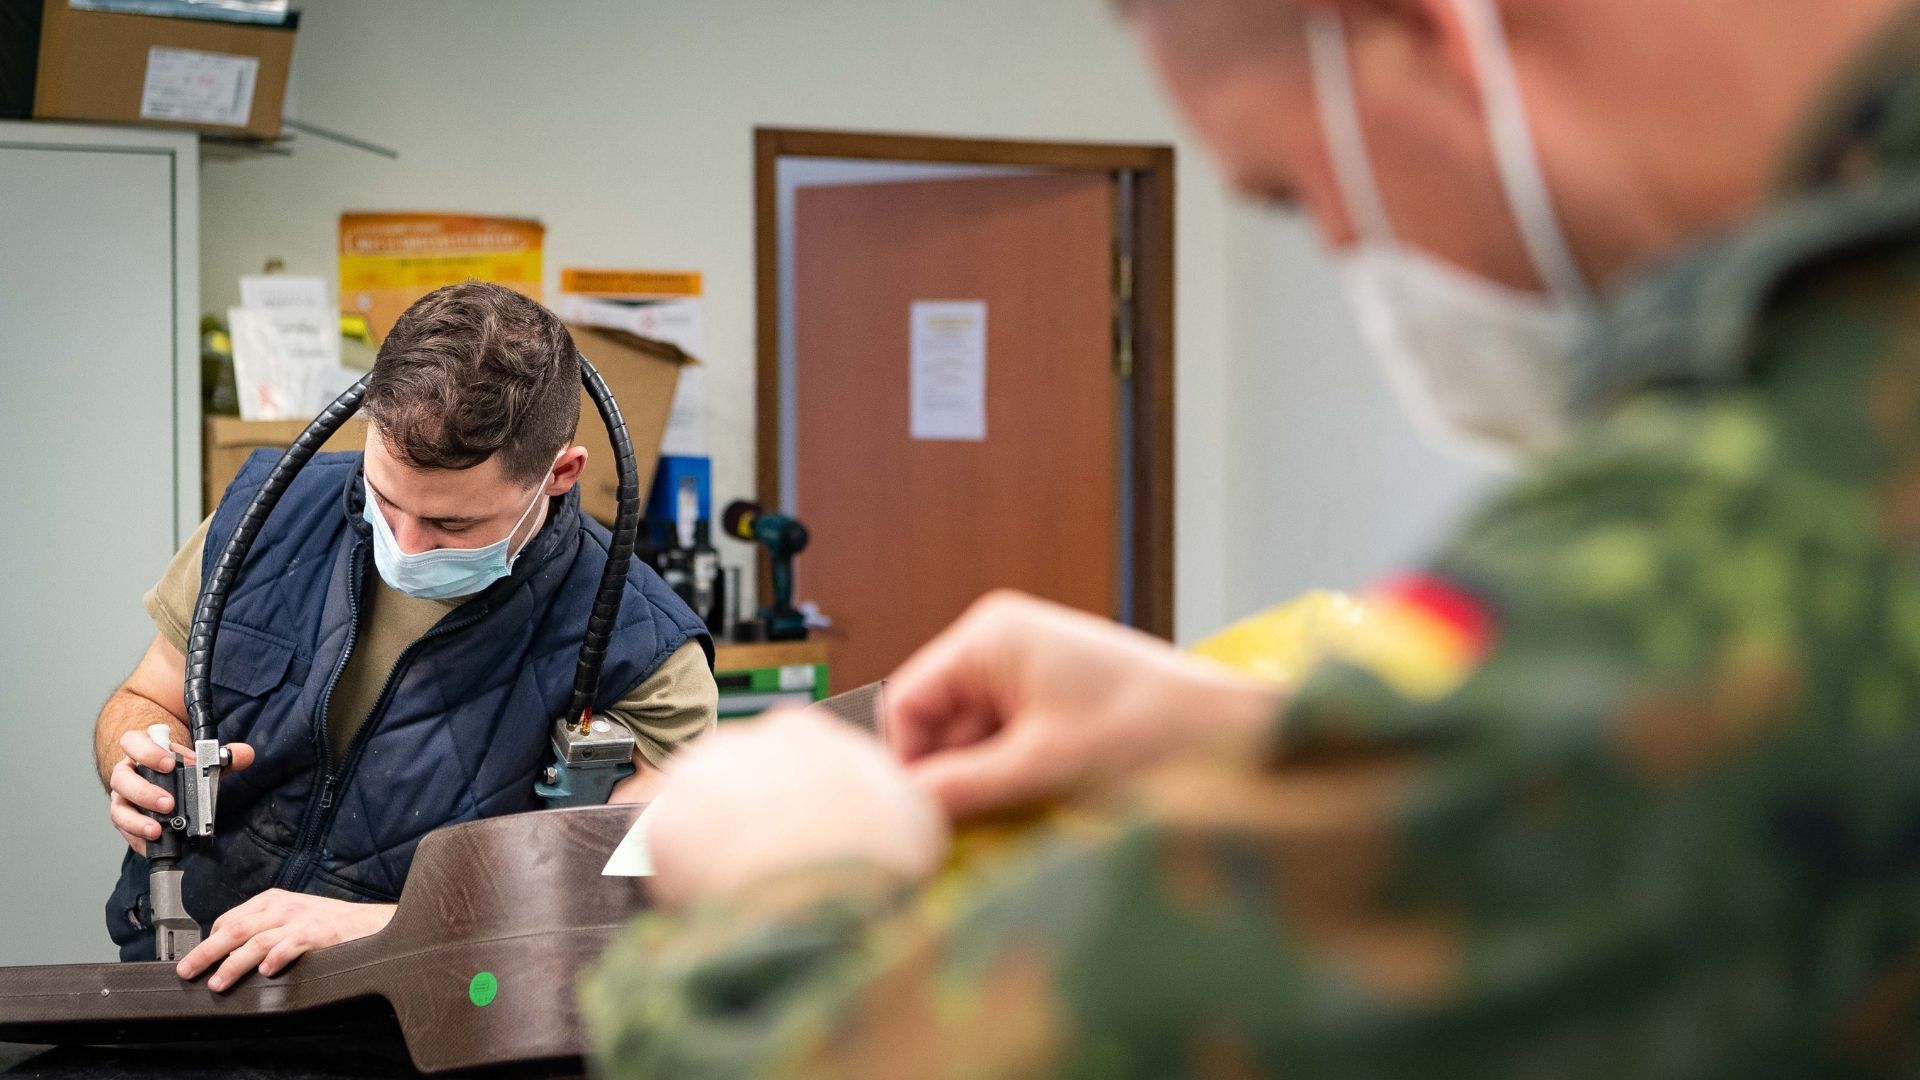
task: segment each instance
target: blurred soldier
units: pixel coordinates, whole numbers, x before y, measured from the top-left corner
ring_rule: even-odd
[[[1920,1069],[1920,158],[1920,12],[1878,0],[1139,0],[1127,10],[1178,102],[1243,190],[1304,203],[1343,265],[1362,326],[1415,412],[1435,434],[1514,458],[1526,471],[1426,564],[1373,597],[1378,623],[1285,700],[1101,622],[1019,598],[990,598],[898,673],[890,717],[902,770],[872,746],[802,718],[777,718],[689,753],[654,831],[663,893],[686,913],[643,926],[609,957],[587,1000],[613,1076],[1636,1077],[1883,1075]],[[960,892],[915,888],[941,860],[947,819],[1086,790],[1106,779],[1129,816],[1114,836],[1062,839]]]

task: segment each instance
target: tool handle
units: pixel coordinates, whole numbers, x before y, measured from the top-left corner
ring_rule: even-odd
[[[136,766],[136,772],[140,777],[164,790],[172,797],[174,810],[169,814],[147,809],[146,815],[161,825],[160,839],[148,843],[147,857],[150,862],[176,862],[183,852],[184,813],[180,787],[183,759],[174,751],[175,769],[163,774],[144,766]],[[172,751],[169,731],[165,725],[155,725],[149,729],[149,736],[164,750]]]

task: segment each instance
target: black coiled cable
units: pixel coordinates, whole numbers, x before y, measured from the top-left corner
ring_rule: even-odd
[[[316,451],[357,411],[372,375],[362,377],[324,410],[293,442],[248,504],[240,522],[223,547],[199,593],[187,641],[185,699],[191,736],[195,742],[216,738],[217,719],[212,713],[209,680],[213,649],[229,591],[260,529],[288,486]]]
[[[624,417],[602,377],[582,354],[579,359],[583,383],[605,424],[616,461],[617,479],[617,510],[609,551],[579,655],[573,692],[566,717],[584,726],[590,718],[608,645],[617,622],[631,558],[635,547],[640,517],[640,495],[635,456]]]
[[[209,679],[214,645],[228,595],[259,531],[288,486],[319,448],[359,409],[371,375],[364,376],[330,404],[293,442],[253,497],[202,586],[188,636],[186,659],[185,700],[192,739],[216,739],[217,718],[212,713]],[[578,359],[583,384],[606,424],[618,471],[618,508],[609,554],[582,643],[567,719],[581,722],[590,715],[609,641],[616,625],[639,522],[639,488],[634,453],[623,415],[601,376],[582,354]]]

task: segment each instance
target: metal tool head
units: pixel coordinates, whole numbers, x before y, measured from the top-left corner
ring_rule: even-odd
[[[186,835],[192,839],[213,836],[219,781],[223,765],[231,760],[231,752],[222,748],[217,740],[205,739],[194,742],[195,763],[185,767],[184,779],[185,797],[183,804],[187,823]]]
[[[202,930],[195,920],[187,913],[181,895],[182,870],[175,869],[155,870],[150,876],[150,906],[155,933],[156,959],[171,962],[178,961],[202,941]]]

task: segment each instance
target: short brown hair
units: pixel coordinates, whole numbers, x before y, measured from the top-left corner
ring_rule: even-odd
[[[506,476],[521,484],[540,478],[573,436],[579,420],[580,378],[576,348],[567,327],[552,312],[526,296],[497,285],[470,281],[436,289],[416,302],[399,318],[380,348],[362,407],[393,454],[417,468],[458,470],[474,467],[498,453]]]

